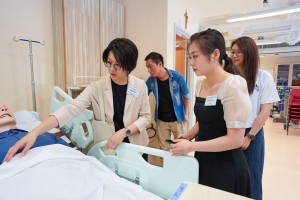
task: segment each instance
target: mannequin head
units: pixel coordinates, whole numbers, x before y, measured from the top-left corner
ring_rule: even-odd
[[[16,120],[13,114],[9,109],[7,106],[0,102],[0,133],[6,131],[10,129],[15,128],[16,124]]]

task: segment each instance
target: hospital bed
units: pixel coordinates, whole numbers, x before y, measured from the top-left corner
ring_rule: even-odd
[[[59,144],[54,144],[30,149],[24,157],[19,154],[15,155],[8,163],[3,163],[0,167],[0,200],[16,200],[20,199],[29,200],[41,200],[70,199],[106,200],[116,199],[121,200],[143,199],[156,200],[163,200],[156,195],[144,190],[139,186],[124,179],[118,176],[95,158],[91,156],[87,156],[75,149]]]
[[[122,143],[116,151],[116,155],[105,155],[102,149],[106,142],[105,140],[93,146],[86,155],[94,157],[120,177],[125,179],[140,186],[145,190],[154,194],[164,199],[169,199],[183,181],[188,181],[198,183],[198,169],[199,165],[197,160],[193,157],[189,156],[171,156],[172,153],[160,150],[127,143]],[[64,134],[80,148],[86,148],[93,140],[93,130],[91,120],[93,117],[93,112],[89,110],[86,110],[60,129]],[[52,91],[50,113],[51,113],[70,102],[72,98],[59,88],[55,86]],[[141,153],[162,157],[164,161],[163,167],[152,165],[147,162],[142,158]],[[63,99],[62,101],[58,99]]]

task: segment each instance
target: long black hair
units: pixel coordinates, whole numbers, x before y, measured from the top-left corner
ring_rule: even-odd
[[[259,61],[259,55],[257,46],[255,42],[252,38],[244,36],[237,39],[232,42],[231,47],[232,48],[234,44],[236,44],[243,55],[243,62],[241,68],[243,77],[244,77],[247,82],[248,90],[249,94],[253,93],[255,87],[256,77],[258,71]]]
[[[194,42],[198,47],[207,59],[209,60],[211,54],[217,49],[220,51],[219,63],[222,67],[223,62],[221,61],[223,60],[225,61],[224,66],[224,70],[232,74],[239,74],[238,68],[235,65],[227,54],[226,51],[225,41],[223,35],[218,31],[214,29],[207,29],[207,30],[199,32],[196,33],[191,36],[189,45]]]

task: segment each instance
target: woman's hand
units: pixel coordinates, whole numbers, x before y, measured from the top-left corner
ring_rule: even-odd
[[[176,156],[186,154],[192,151],[191,148],[191,146],[192,142],[188,140],[184,139],[176,139],[172,141],[176,142],[174,143],[176,144],[172,144],[171,143],[170,148],[173,153],[172,156]]]
[[[4,162],[9,162],[13,156],[15,156],[19,149],[20,149],[24,148],[21,153],[21,156],[24,156],[31,147],[32,147],[36,140],[37,136],[33,134],[28,133],[27,135],[17,142],[16,143],[15,145],[10,148],[5,157],[3,161]]]
[[[244,150],[246,150],[249,146],[251,142],[251,139],[247,136],[245,136],[243,141],[242,148]]]
[[[174,139],[183,139],[190,140],[186,133],[184,134],[183,134],[178,135],[178,137]]]
[[[118,148],[118,147],[126,136],[125,131],[125,129],[120,129],[120,130],[114,133],[107,141],[107,142],[104,147],[106,149],[112,149],[114,150]]]

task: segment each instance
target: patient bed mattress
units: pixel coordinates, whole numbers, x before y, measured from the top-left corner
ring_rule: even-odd
[[[85,155],[78,151],[66,146],[57,144],[42,147],[38,147],[29,151],[25,157],[21,157],[18,153],[9,163],[5,163],[0,166],[0,200],[23,199],[37,200],[70,199],[95,199],[99,200],[104,199],[127,199],[161,199],[153,194],[144,190],[139,186],[119,177],[93,157]]]

